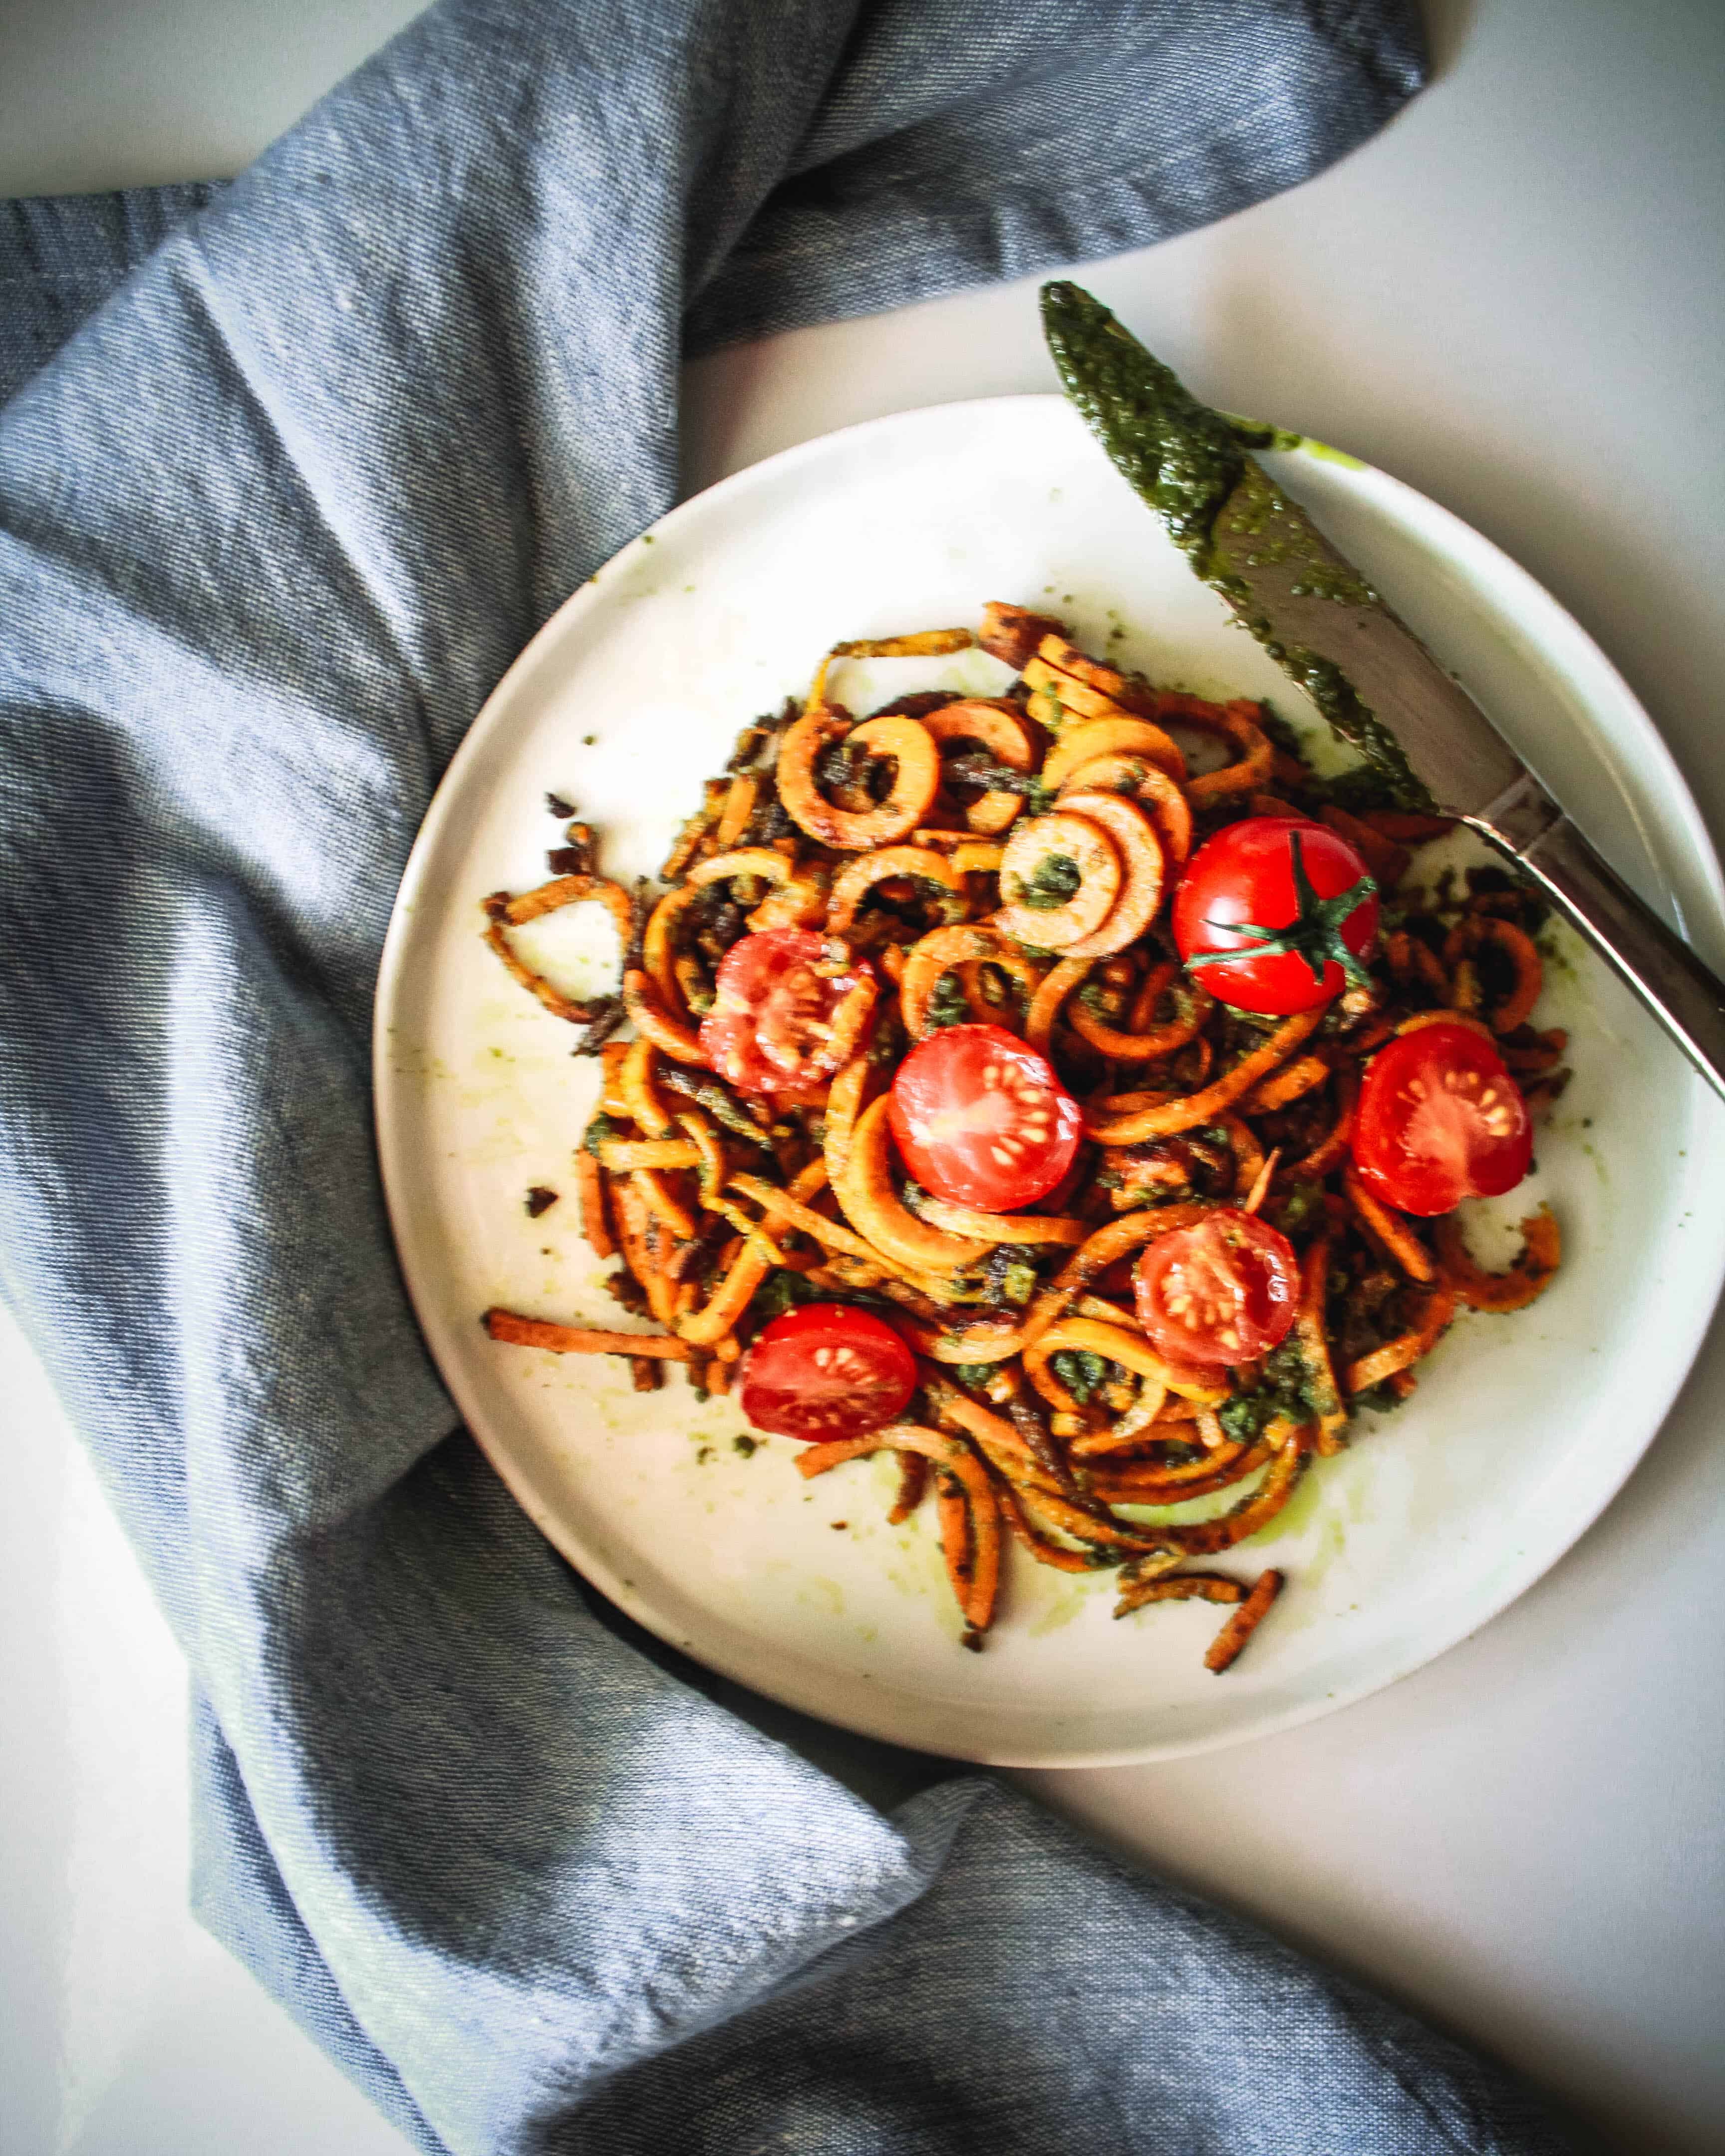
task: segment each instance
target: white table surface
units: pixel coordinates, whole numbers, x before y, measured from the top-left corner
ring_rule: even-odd
[[[1445,502],[1508,549],[1572,608],[1630,678],[1680,757],[1716,834],[1724,834],[1725,541],[1725,4],[1702,0],[1445,0],[1434,10],[1443,76],[1389,131],[1329,176],[1204,233],[1107,264],[1087,280],[1208,396],[1342,444]],[[1548,1578],[1479,1636],[1377,1698],[1289,1734],[1171,1766],[1026,1776],[1040,1795],[1164,1872],[1223,1897],[1522,2066],[1633,2156],[1725,2149],[1725,1939],[1722,1936],[1725,1594],[1725,1331],[1717,1328],[1676,1411],[1624,1496]],[[0,2148],[9,2156],[307,2156],[404,2146],[185,1913],[184,1672],[91,1473],[23,1342],[0,1321],[6,1502],[0,1508]],[[0,195],[166,180],[233,169],[413,9],[383,0],[0,0]],[[852,419],[932,402],[1050,385],[1028,285],[770,341],[691,369],[688,466],[691,486]]]

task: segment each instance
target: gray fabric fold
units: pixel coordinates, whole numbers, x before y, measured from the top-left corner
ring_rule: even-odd
[[[1203,0],[982,8],[973,0],[451,0],[421,18],[230,187],[9,207],[0,217],[0,901],[7,956],[0,1041],[0,1277],[85,1435],[194,1671],[198,1911],[410,2138],[428,2151],[1050,2150],[1543,2151],[1562,2144],[1532,2101],[1499,2074],[1215,1912],[1132,1876],[1004,1789],[964,1777],[883,1810],[727,1703],[729,1695],[603,1612],[515,1507],[457,1424],[403,1297],[375,1179],[366,1040],[376,964],[398,878],[434,784],[493,682],[546,614],[675,497],[678,368],[685,352],[1145,243],[1300,182],[1367,136],[1419,86],[1425,60],[1411,7]],[[847,1779],[905,1789],[891,1756],[853,1749]]]

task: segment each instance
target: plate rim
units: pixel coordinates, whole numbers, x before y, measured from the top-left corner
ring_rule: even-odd
[[[987,1766],[1052,1770],[1133,1765],[1191,1757],[1276,1735],[1371,1697],[1440,1660],[1501,1616],[1558,1565],[1608,1511],[1652,1447],[1692,1369],[1725,1289],[1725,1236],[1714,1253],[1712,1292],[1680,1342],[1648,1435],[1562,1543],[1507,1571],[1490,1605],[1433,1649],[1355,1685],[1266,1714],[1246,1728],[1129,1746],[1024,1750],[1005,1744],[937,1750],[865,1710],[870,1697],[886,1704],[891,1692],[865,1694],[842,1718],[784,1697],[736,1659],[703,1650],[590,1548],[584,1548],[533,1492],[526,1471],[486,1430],[481,1401],[454,1357],[446,1365],[435,1344],[447,1322],[416,1273],[398,1191],[404,1184],[403,1089],[393,1083],[391,1043],[408,981],[406,958],[417,902],[444,828],[463,794],[467,768],[484,756],[518,690],[572,624],[606,600],[608,574],[663,534],[850,441],[917,424],[1014,407],[1071,408],[1058,392],[1024,392],[906,408],[812,436],[729,475],[675,505],[636,534],[563,599],[528,639],[482,701],[435,787],[404,864],[380,954],[373,998],[371,1078],[378,1170],[398,1269],[428,1355],[475,1442],[523,1512],[568,1563],[655,1637],[766,1699],[877,1740]],[[1679,763],[1629,682],[1584,626],[1528,570],[1452,510],[1353,454],[1306,438],[1273,455],[1348,468],[1423,528],[1515,590],[1519,601],[1594,670],[1611,695],[1640,757],[1656,768],[1692,850],[1692,865],[1712,907],[1712,932],[1725,940],[1725,880],[1717,852]],[[1692,1075],[1691,1106],[1702,1081]]]

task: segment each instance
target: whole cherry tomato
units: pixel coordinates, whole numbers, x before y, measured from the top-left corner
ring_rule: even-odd
[[[1301,1276],[1296,1253],[1285,1235],[1254,1215],[1233,1208],[1219,1208],[1201,1221],[1163,1235],[1146,1246],[1135,1270],[1137,1312],[1153,1348],[1170,1361],[1203,1368],[1237,1364],[1260,1357],[1283,1340],[1295,1321]]]
[[[911,1350],[891,1327],[867,1311],[837,1303],[816,1303],[796,1308],[769,1323],[757,1337],[742,1363],[739,1398],[744,1415],[759,1429],[811,1442],[859,1435],[894,1421],[909,1402],[917,1381]]]
[[[1005,1212],[1029,1204],[1054,1188],[1066,1173],[1082,1137],[1082,1112],[1045,1058],[1003,1027],[963,1024],[934,1033],[913,1049],[896,1073],[888,1115],[899,1152],[917,1182],[941,1199],[989,1212]]]
[[[1235,1008],[1266,1015],[1287,1015],[1315,1008],[1367,978],[1363,962],[1376,942],[1379,911],[1377,887],[1356,848],[1327,826],[1294,817],[1255,817],[1223,827],[1192,856],[1176,891],[1171,916],[1177,945],[1188,969],[1214,994]]]
[[[860,1042],[836,1040],[833,1021],[840,1004],[872,978],[866,964],[836,973],[826,971],[825,940],[811,932],[786,928],[745,936],[726,953],[716,973],[713,1007],[701,1024],[699,1038],[707,1063],[718,1075],[744,1091],[762,1095],[791,1090],[831,1072]]]
[[[1527,1172],[1532,1155],[1531,1123],[1524,1099],[1490,1038],[1460,1021],[1440,1020],[1396,1035],[1368,1063],[1361,1086],[1351,1147],[1361,1176],[1375,1194],[1401,1211],[1427,1217],[1450,1211],[1463,1198],[1502,1194],[1514,1187]]]

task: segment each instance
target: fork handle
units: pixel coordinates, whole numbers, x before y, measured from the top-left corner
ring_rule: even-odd
[[[1462,819],[1523,868],[1584,937],[1603,954],[1721,1097],[1725,1099],[1725,985],[1672,929],[1624,881],[1534,783],[1527,782],[1509,811]]]

